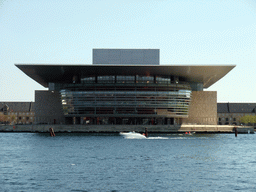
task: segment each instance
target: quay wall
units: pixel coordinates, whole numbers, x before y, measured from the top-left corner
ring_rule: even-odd
[[[93,133],[91,132],[100,133],[114,133],[132,131],[140,132],[144,132],[147,127],[148,132],[155,133],[182,133],[188,132],[211,133],[233,133],[236,126],[238,133],[254,133],[254,127],[248,126],[241,126],[219,125],[183,125],[179,126],[169,125],[115,125],[67,125],[55,124],[51,125],[47,124],[41,125],[35,125],[0,125],[0,132],[49,132],[49,128],[53,128],[55,133],[62,132],[76,132]]]

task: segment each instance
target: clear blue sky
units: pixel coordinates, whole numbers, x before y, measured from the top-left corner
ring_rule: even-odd
[[[34,91],[45,89],[18,69],[14,64],[92,64],[92,48],[155,48],[160,49],[160,64],[189,65],[223,65],[234,64],[238,66],[223,78],[205,91],[218,91],[218,102],[256,102],[256,1],[250,0],[165,0],[79,0],[72,1],[65,0],[61,1],[53,0],[19,0],[0,0],[0,101],[34,101]]]

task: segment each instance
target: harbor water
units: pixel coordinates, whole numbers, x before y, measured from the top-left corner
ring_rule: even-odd
[[[49,133],[0,133],[0,191],[67,191],[165,191],[256,191],[256,134],[240,134],[236,137],[232,134],[195,134],[191,135],[179,134],[155,134],[146,139],[125,139],[117,134],[92,134],[70,133],[57,133],[55,137],[50,137]]]

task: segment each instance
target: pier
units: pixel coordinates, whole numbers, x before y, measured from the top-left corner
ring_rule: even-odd
[[[146,127],[149,133],[183,133],[187,132],[206,133],[234,133],[236,127],[239,134],[243,133],[248,134],[248,133],[253,134],[254,132],[254,126],[242,126],[220,125],[163,125],[67,125],[53,124],[49,125],[47,124],[41,125],[37,125],[31,124],[33,125],[0,125],[0,132],[49,132],[49,128],[53,128],[55,133],[63,132],[90,133],[116,133],[125,131],[129,131],[144,132]]]

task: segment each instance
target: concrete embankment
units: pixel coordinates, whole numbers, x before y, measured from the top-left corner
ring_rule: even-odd
[[[148,132],[155,133],[183,133],[187,132],[208,133],[234,133],[234,128],[236,127],[239,133],[254,133],[254,127],[246,126],[241,126],[219,125],[183,125],[179,126],[169,125],[58,125],[53,125],[0,125],[0,132],[49,132],[49,128],[53,128],[55,133],[62,132],[76,132],[93,133],[91,132],[100,133],[114,133],[130,131],[143,132],[145,131],[145,128],[147,128]]]

